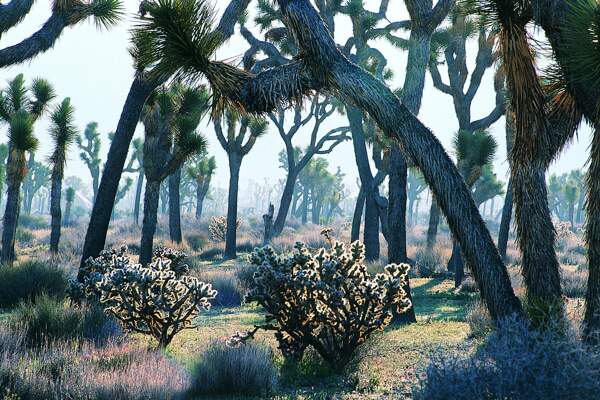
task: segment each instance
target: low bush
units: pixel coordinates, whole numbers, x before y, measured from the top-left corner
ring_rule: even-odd
[[[206,395],[266,395],[274,390],[277,379],[277,371],[274,365],[272,351],[267,346],[250,343],[236,347],[229,347],[225,343],[215,342],[201,355],[198,362],[195,366],[192,375],[191,396]]]
[[[254,274],[257,270],[257,266],[248,264],[250,265],[244,265],[240,266],[236,273],[237,281],[238,279],[239,284],[244,292],[245,293],[251,289],[254,282]]]
[[[563,294],[570,298],[580,298],[585,297],[586,292],[587,288],[587,273],[583,271],[573,271],[562,269],[561,272],[561,283]]]
[[[213,260],[217,258],[222,256],[224,252],[224,249],[217,247],[211,247],[201,253],[198,257],[201,260]]]
[[[434,358],[425,372],[423,379],[415,389],[414,398],[431,400],[454,399],[458,400],[487,399],[536,400],[551,399],[588,399],[597,398],[600,391],[600,354],[597,349],[587,348],[570,334],[551,329],[542,332],[531,330],[526,322],[512,318],[499,322],[499,328],[491,334],[475,354],[442,354]]]
[[[30,231],[26,229],[17,228],[16,234],[15,238],[18,243],[24,245],[31,244],[35,239],[35,238],[34,234]]]
[[[480,301],[478,300],[469,306],[466,318],[466,321],[469,326],[469,336],[472,338],[484,338],[493,330],[494,324],[485,305]]]
[[[342,371],[354,357],[359,347],[365,343],[373,333],[384,329],[392,321],[393,312],[402,313],[411,305],[404,288],[409,267],[407,264],[385,266],[385,272],[372,277],[364,264],[364,246],[359,241],[347,246],[337,241],[330,249],[320,249],[314,254],[303,244],[297,243],[295,253],[288,255],[277,255],[271,247],[259,248],[253,253],[250,260],[257,268],[251,290],[245,301],[257,303],[266,309],[266,324],[255,328],[273,330],[285,359],[300,360],[308,346],[313,347],[326,362],[337,371]],[[251,334],[237,334],[231,340],[232,344],[250,338]]]
[[[36,230],[49,228],[49,223],[43,216],[35,215],[21,214],[23,215],[19,215],[18,226],[23,228]]]
[[[437,251],[433,250],[418,250],[415,256],[415,273],[417,277],[426,278],[430,277],[434,277],[440,274],[445,272],[445,268],[442,264],[442,259],[440,255]]]
[[[191,234],[186,236],[186,240],[191,249],[195,251],[199,251],[203,249],[206,245],[208,243],[208,239],[205,235],[197,234]]]
[[[210,284],[213,289],[217,291],[217,294],[215,298],[212,302],[213,305],[224,307],[232,307],[239,306],[243,301],[244,296],[246,292],[240,283],[234,271],[212,270],[214,271],[201,271],[195,275],[200,280]]]
[[[37,261],[28,261],[9,266],[0,266],[0,308],[6,308],[13,307],[22,302],[35,301],[37,297],[44,293],[57,298],[63,298],[65,293],[68,279],[64,270],[53,265]]]
[[[85,342],[80,343],[54,342],[34,350],[24,347],[24,333],[19,330],[11,330],[4,326],[0,328],[0,399],[57,400],[68,399],[123,400],[172,399],[181,398],[189,386],[189,374],[181,367],[161,353],[134,349],[125,344],[111,344],[105,348],[98,348]]]
[[[211,217],[208,228],[209,230],[209,238],[211,241],[216,243],[225,241],[227,228],[227,218],[223,216],[217,216],[215,217]],[[241,225],[241,220],[238,219],[236,223],[238,229]]]
[[[69,296],[77,302],[82,298],[101,304],[105,312],[119,320],[125,330],[150,335],[157,341],[159,347],[166,347],[180,330],[195,328],[194,321],[201,311],[210,309],[210,300],[214,299],[217,293],[207,284],[189,275],[189,266],[184,262],[186,254],[168,249],[156,249],[152,262],[145,267],[139,264],[134,264],[128,256],[126,247],[119,250],[103,251],[98,258],[88,260],[82,269],[83,283],[72,281],[69,290]]]
[[[103,343],[120,333],[118,325],[114,319],[106,316],[101,308],[97,306],[80,305],[76,306],[70,305],[66,300],[56,299],[43,295],[34,303],[23,303],[19,305],[9,319],[9,325],[15,329],[21,328],[29,346],[38,346],[57,340],[75,340],[88,339],[98,343]]]

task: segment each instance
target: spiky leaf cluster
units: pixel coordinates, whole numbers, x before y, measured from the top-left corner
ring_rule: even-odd
[[[185,254],[169,249],[160,249],[155,252],[152,262],[145,267],[140,264],[132,263],[126,252],[126,247],[117,251],[113,250],[104,252],[96,259],[91,258],[86,262],[83,283],[79,284],[73,282],[70,286],[70,292],[76,295],[80,293],[99,302],[106,312],[119,320],[125,330],[150,335],[157,341],[160,347],[166,347],[176,334],[185,329],[193,328],[195,319],[202,310],[208,310],[217,293],[209,284],[187,275],[188,267],[184,262]]]
[[[260,328],[274,330],[281,350],[286,357],[299,360],[308,346],[312,347],[335,369],[342,369],[350,362],[359,346],[365,343],[373,333],[383,330],[390,322],[394,312],[403,313],[411,304],[404,289],[409,268],[407,264],[385,266],[385,272],[371,277],[364,263],[365,246],[358,241],[347,246],[340,242],[335,242],[330,250],[320,249],[313,253],[303,243],[297,243],[291,255],[277,255],[271,247],[259,248],[251,255],[250,262],[257,266],[252,287],[246,298],[246,302],[255,302],[264,307],[267,313],[266,324]]]
[[[223,216],[216,216],[212,217],[209,223],[209,238],[211,241],[216,243],[225,241],[227,228],[227,218]],[[238,219],[236,224],[238,229],[241,225],[241,221],[242,220]]]

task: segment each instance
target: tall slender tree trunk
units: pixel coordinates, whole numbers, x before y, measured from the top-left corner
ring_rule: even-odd
[[[22,185],[23,187],[23,210],[26,215],[30,215],[32,210],[32,204],[34,195],[33,188],[34,184],[32,174],[34,170],[35,162],[35,153],[30,153],[27,164],[28,175]]]
[[[50,208],[51,216],[51,226],[50,249],[51,253],[58,253],[61,233],[61,205],[62,183],[62,175],[57,172],[54,172],[52,177],[51,192],[51,204]]]
[[[600,132],[597,126],[592,139],[591,152],[591,159],[587,175],[587,197],[585,203],[587,219],[586,222],[586,231],[585,235],[588,251],[587,255],[589,272],[587,284],[584,323],[584,335],[587,342],[595,344],[600,343],[600,225]]]
[[[352,134],[352,138],[356,162],[358,168],[361,186],[365,192],[365,213],[363,231],[363,240],[365,247],[365,256],[367,260],[378,260],[380,253],[379,233],[380,229],[379,218],[379,213],[373,189],[373,176],[370,167],[368,155],[364,136],[362,115],[360,110],[347,105],[347,116]]]
[[[237,221],[238,203],[239,181],[239,175],[241,164],[241,159],[236,153],[231,153],[229,156],[230,182],[229,183],[228,202],[227,221],[226,238],[224,258],[227,259],[233,259],[237,258]]]
[[[309,194],[309,189],[307,185],[304,185],[303,190],[303,199],[301,207],[301,219],[302,225],[303,225],[307,224],[308,220],[308,210],[309,198],[308,200]]]
[[[440,217],[440,209],[434,196],[432,200],[429,217],[429,224],[427,234],[426,248],[428,251],[432,251],[435,245],[437,240],[437,236],[438,228]]]
[[[351,242],[359,241],[360,237],[360,229],[362,220],[362,216],[364,211],[365,206],[366,196],[365,192],[361,186],[356,202],[353,217],[351,231]]]
[[[569,211],[568,209],[569,221],[571,226],[571,230],[574,232],[576,231],[575,226],[575,202],[573,202],[569,204]]]
[[[20,194],[21,182],[14,179],[9,179],[5,212],[3,222],[2,245],[2,251],[1,260],[2,264],[11,264],[15,259],[15,239],[20,209]]]
[[[144,171],[141,166],[138,176],[135,196],[134,203],[134,210],[133,212],[134,224],[139,227],[139,219],[141,204],[141,196],[143,188],[144,178]]]
[[[112,141],[100,183],[98,193],[95,199],[85,239],[81,261],[81,266],[90,257],[97,257],[104,248],[111,216],[122,173],[127,157],[130,146],[144,103],[149,95],[160,82],[149,83],[136,77],[131,86]],[[79,272],[78,279],[83,278]]]
[[[156,230],[160,187],[161,182],[147,180],[144,197],[144,214],[142,226],[142,234],[140,248],[140,258],[139,260],[142,265],[147,265],[152,261],[153,251],[153,241]]]
[[[171,241],[178,243],[182,243],[181,218],[181,204],[180,195],[181,173],[181,168],[178,168],[173,174],[169,176],[169,228]]]
[[[71,213],[72,203],[73,202],[67,201],[65,206],[64,225],[65,226],[69,226],[71,223],[70,217]]]
[[[272,231],[273,236],[279,235],[283,230],[290,208],[294,195],[297,179],[298,174],[295,169],[288,168],[288,173],[286,178],[286,182],[283,190],[276,218],[273,224]]]
[[[196,212],[195,216],[197,221],[200,221],[202,215],[203,207],[204,195],[201,187],[198,185],[196,192]]]
[[[498,243],[498,249],[502,258],[506,263],[506,258],[508,241],[513,208],[513,190],[512,179],[509,179],[509,181],[503,207],[502,212],[501,222],[499,230]]]

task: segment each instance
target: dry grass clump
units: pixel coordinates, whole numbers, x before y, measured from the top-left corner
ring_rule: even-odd
[[[219,269],[201,270],[195,269],[191,274],[200,280],[211,285],[213,289],[217,291],[216,297],[212,302],[213,306],[230,307],[241,306],[246,291],[243,287],[238,278],[237,269],[231,269],[225,270]]]
[[[431,251],[423,250],[416,251],[415,260],[414,274],[418,277],[424,278],[437,276],[446,272],[446,267],[443,263],[442,258],[440,254],[436,248]]]
[[[586,292],[587,288],[587,282],[588,274],[587,270],[576,269],[572,268],[561,268],[561,282],[562,290],[563,294],[570,298],[581,298],[585,297]]]
[[[222,342],[213,342],[200,356],[194,368],[192,375],[191,395],[247,395],[256,396],[265,395],[274,391],[277,380],[277,370],[273,362],[273,354],[271,348],[262,344],[250,343],[236,347],[230,347]]]
[[[0,267],[0,308],[5,308],[12,307],[22,302],[34,300],[43,294],[58,297],[64,297],[65,290],[67,286],[67,275],[65,271],[53,264],[37,261],[26,261],[10,266]]]

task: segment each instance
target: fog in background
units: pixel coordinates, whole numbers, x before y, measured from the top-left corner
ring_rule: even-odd
[[[81,131],[90,120],[98,122],[102,138],[102,157],[104,161],[109,147],[108,134],[115,129],[133,77],[132,61],[127,49],[129,45],[129,30],[134,23],[139,4],[139,0],[124,0],[127,15],[119,25],[108,31],[99,31],[91,22],[81,23],[72,28],[67,28],[53,49],[27,63],[0,70],[0,83],[5,87],[5,82],[22,72],[28,83],[35,77],[44,77],[52,83],[58,95],[56,102],[70,96],[76,109],[76,122]],[[244,160],[240,176],[241,188],[240,197],[244,197],[244,188],[251,182],[275,184],[284,177],[284,171],[279,167],[278,154],[283,148],[283,142],[272,126],[267,135],[259,139],[255,147]],[[438,137],[447,150],[451,151],[452,138],[458,126],[450,97],[436,90],[428,76],[421,110],[419,117]],[[591,131],[585,126],[580,131],[575,141],[550,168],[550,173],[560,173],[583,167],[586,163]],[[24,22],[1,37],[3,47],[17,43],[41,27],[50,14],[50,1],[38,1]],[[339,166],[346,175],[346,187],[352,194],[357,192],[357,173],[351,141],[337,147],[328,157],[332,173]],[[218,168],[213,182],[219,187],[226,187],[228,182],[227,154],[221,149],[208,119],[201,123],[199,129],[209,140],[209,154],[216,156]],[[487,115],[494,106],[493,69],[488,70],[473,105],[473,120]],[[504,122],[503,118],[490,128],[499,145],[499,149],[494,165],[500,179],[507,182],[508,164],[506,160]],[[388,66],[396,73],[391,86],[398,87],[403,82],[407,53],[382,44],[381,48],[388,59]],[[237,34],[219,51],[217,58],[238,62],[249,45]],[[88,170],[79,157],[77,147],[72,146],[65,176],[78,176],[86,182],[91,182]],[[52,149],[47,130],[48,124],[46,116],[35,125],[35,131],[41,146],[36,154],[36,160],[44,160]],[[389,20],[408,19],[403,1],[391,1]],[[336,41],[343,44],[351,26],[341,18],[336,27]],[[348,124],[345,116],[335,115],[324,124],[323,130]],[[469,53],[473,62],[476,51],[476,42],[472,40]],[[366,4],[374,10],[378,7],[378,1],[366,0]],[[0,127],[0,137],[6,142],[6,126]],[[229,1],[213,1],[218,8],[224,8]],[[136,137],[144,133],[139,125]],[[248,21],[249,29],[254,25]],[[440,69],[444,77],[443,65]],[[308,124],[307,133],[312,128]]]

